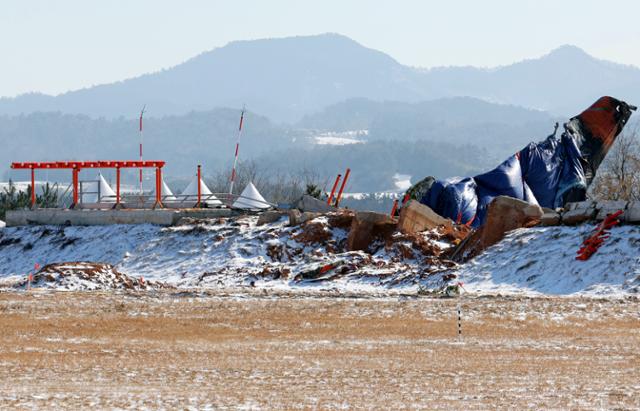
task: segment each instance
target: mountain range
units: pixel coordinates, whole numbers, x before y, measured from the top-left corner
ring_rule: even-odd
[[[470,67],[443,67],[424,69],[405,66],[383,53],[363,46],[347,37],[336,34],[232,42],[225,46],[205,52],[174,67],[109,84],[100,85],[53,96],[36,93],[0,99],[0,114],[14,115],[39,111],[58,111],[95,117],[134,117],[145,103],[151,116],[180,115],[195,110],[209,110],[220,107],[241,107],[244,103],[253,111],[279,122],[295,122],[330,105],[353,98],[364,98],[376,101],[416,102],[456,96],[474,97],[490,102],[523,106],[564,116],[576,113],[602,95],[611,95],[635,103],[640,102],[640,69],[597,59],[574,46],[562,46],[541,57],[491,69]]]

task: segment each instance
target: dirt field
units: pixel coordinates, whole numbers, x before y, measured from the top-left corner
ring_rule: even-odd
[[[640,305],[638,299],[611,301],[587,299],[462,298],[463,339],[456,338],[456,299],[401,298],[370,298],[237,296],[149,295],[142,296],[99,293],[37,293],[0,293],[0,408],[165,408],[169,409],[356,408],[398,409],[403,408],[447,409],[531,408],[576,409],[640,409]]]

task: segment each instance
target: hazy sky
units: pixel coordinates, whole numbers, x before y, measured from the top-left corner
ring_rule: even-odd
[[[333,32],[346,35],[366,46],[386,52],[403,64],[426,67],[446,65],[496,66],[544,54],[562,44],[573,44],[600,58],[640,66],[640,1],[544,0],[533,1],[503,0],[436,1],[370,0],[238,0],[234,1],[198,0],[39,0],[0,0],[0,96],[11,96],[30,91],[39,91],[52,94],[102,83],[115,81],[175,65],[195,55],[235,40],[315,34]]]

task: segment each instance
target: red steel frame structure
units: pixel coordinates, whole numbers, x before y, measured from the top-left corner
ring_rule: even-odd
[[[120,169],[125,168],[156,168],[156,180],[155,203],[154,207],[158,206],[162,208],[162,168],[166,163],[163,161],[59,161],[57,162],[14,162],[11,166],[12,169],[27,169],[31,170],[31,207],[35,207],[36,202],[35,183],[35,170],[40,169],[71,169],[73,180],[73,208],[78,204],[78,194],[79,174],[82,169],[101,168],[116,168],[116,207],[121,204],[120,187]]]

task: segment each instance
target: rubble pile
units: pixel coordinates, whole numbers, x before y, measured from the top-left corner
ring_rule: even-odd
[[[56,263],[47,265],[33,275],[31,279],[25,278],[14,286],[18,288],[44,288],[73,291],[88,290],[146,290],[168,288],[166,284],[155,281],[148,281],[141,277],[136,279],[120,272],[109,264],[86,262],[67,262],[65,263]]]
[[[428,279],[439,286],[443,278],[437,274],[457,265],[446,257],[453,248],[456,237],[454,231],[440,227],[418,233],[402,233],[397,230],[397,220],[383,214],[345,210],[337,210],[323,213],[315,213],[307,220],[300,222],[300,216],[309,212],[289,212],[289,219],[285,221],[274,218],[275,223],[254,225],[250,218],[236,222],[245,225],[244,231],[254,233],[244,238],[250,240],[253,234],[255,242],[248,241],[241,250],[246,258],[263,254],[262,258],[254,264],[226,264],[215,270],[209,270],[198,277],[191,285],[199,286],[241,284],[266,285],[276,280],[294,286],[316,285],[329,286],[338,282],[344,285],[387,287],[417,285]]]

